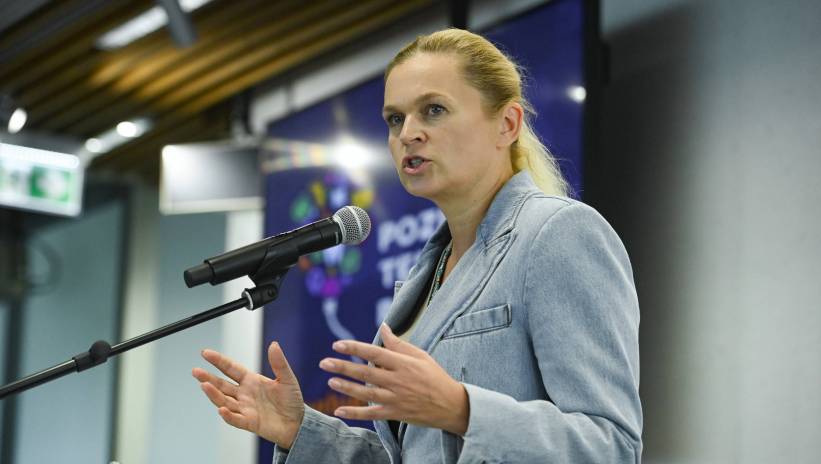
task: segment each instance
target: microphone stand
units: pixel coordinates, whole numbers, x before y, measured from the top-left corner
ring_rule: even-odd
[[[239,308],[256,309],[275,300],[278,296],[282,280],[293,263],[286,267],[270,270],[271,266],[262,265],[260,272],[250,277],[257,286],[244,291],[241,298],[135,337],[112,346],[104,340],[95,341],[88,351],[77,354],[69,360],[0,387],[0,399],[51,381],[73,372],[79,372],[104,363],[111,357],[172,334],[231,312]]]

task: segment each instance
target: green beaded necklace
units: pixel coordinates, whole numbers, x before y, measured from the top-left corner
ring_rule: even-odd
[[[452,251],[452,241],[450,241],[443,251],[440,257],[434,276],[433,282],[427,300],[426,306],[429,306],[434,295],[439,289],[442,284],[443,277],[446,265]]]

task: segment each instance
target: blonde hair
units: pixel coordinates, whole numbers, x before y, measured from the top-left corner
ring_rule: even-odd
[[[483,98],[485,107],[490,115],[496,115],[507,103],[516,102],[525,110],[518,138],[511,147],[511,162],[514,172],[528,170],[536,184],[543,192],[549,195],[567,196],[568,186],[559,169],[555,159],[533,131],[530,121],[535,112],[532,106],[523,95],[521,74],[517,65],[507,56],[488,40],[476,34],[464,30],[450,28],[424,36],[420,36],[397,53],[386,69],[385,80],[389,75],[392,69],[418,53],[451,53],[462,59],[462,74],[466,81],[480,92]]]

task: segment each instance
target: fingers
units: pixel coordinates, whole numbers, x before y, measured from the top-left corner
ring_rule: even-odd
[[[349,419],[364,420],[384,420],[391,419],[391,414],[389,409],[382,405],[370,405],[372,406],[358,407],[349,406],[337,408],[334,413],[336,416]]]
[[[421,354],[425,354],[425,351],[400,338],[393,333],[391,329],[386,323],[382,323],[379,330],[384,346],[389,350],[416,357]]]
[[[223,393],[232,397],[236,398],[238,390],[238,386],[237,385],[226,380],[215,376],[204,370],[199,368],[194,368],[192,371],[192,375],[199,381],[203,383],[210,383]]]
[[[406,356],[417,358],[424,357],[427,353],[419,348],[401,339],[395,335],[387,324],[383,323],[380,328],[380,334],[385,348],[353,340],[342,340],[335,342],[332,346],[333,350],[340,353],[358,357],[370,361],[379,366],[390,370],[394,370],[404,364],[407,360]]]
[[[232,411],[224,407],[220,407],[218,410],[219,415],[221,416],[224,421],[230,425],[240,429],[249,430],[248,418],[238,413]]]
[[[282,382],[287,383],[298,383],[280,345],[276,342],[272,342],[269,346],[268,351],[268,355],[269,363],[276,378]]]
[[[319,367],[328,372],[339,374],[362,381],[367,384],[371,384],[386,387],[392,386],[394,377],[390,372],[380,368],[341,360],[332,358],[325,358],[320,362]]]
[[[248,419],[240,413],[240,406],[236,398],[238,391],[238,386],[224,379],[215,376],[201,368],[193,368],[192,375],[201,382],[201,389],[212,404],[218,408],[218,413],[225,422],[232,426],[249,431]],[[244,368],[240,365],[212,350],[203,350],[202,356],[229,377],[235,376],[238,382],[245,374]]]
[[[201,384],[201,388],[211,402],[218,408],[226,408],[231,411],[238,412],[240,410],[238,402],[235,398],[225,395],[210,383],[205,382]]]
[[[374,386],[367,386],[353,382],[338,378],[331,378],[327,384],[334,390],[362,401],[374,403],[383,403],[392,401],[396,399],[396,395],[392,392],[386,389]]]
[[[340,353],[355,356],[370,361],[381,367],[389,370],[393,370],[402,365],[405,360],[401,358],[405,355],[391,351],[385,348],[365,343],[352,340],[335,341],[332,346],[333,350]]]
[[[228,377],[239,384],[248,371],[245,367],[229,358],[215,351],[208,349],[203,349],[202,354],[204,359],[213,365]]]

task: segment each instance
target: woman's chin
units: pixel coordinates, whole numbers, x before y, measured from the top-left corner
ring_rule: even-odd
[[[431,200],[435,197],[437,190],[428,182],[418,179],[411,179],[403,178],[402,181],[403,186],[410,195]]]

